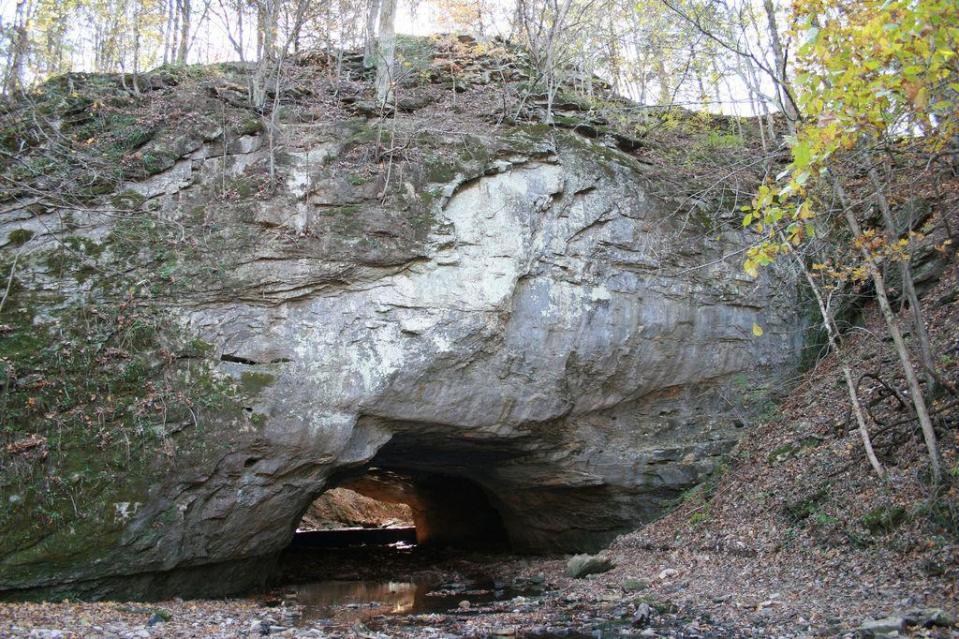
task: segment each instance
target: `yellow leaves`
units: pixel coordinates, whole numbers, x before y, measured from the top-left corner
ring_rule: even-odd
[[[761,337],[762,336],[764,332],[761,326],[754,322],[752,326],[752,331],[753,335],[757,337]]]
[[[862,0],[844,3],[828,2],[828,11],[822,12],[813,0],[795,0],[792,4],[794,24],[801,25],[794,36],[815,44],[801,46],[798,54],[796,79],[807,121],[823,126],[837,124],[838,138],[832,148],[851,149],[865,137],[895,135],[904,129],[922,127],[929,148],[943,148],[942,139],[952,139],[957,128],[954,96],[946,88],[959,92],[959,27],[959,3],[954,1]],[[794,155],[795,173],[805,167],[804,146]],[[798,137],[809,140],[825,139],[821,133],[806,132]],[[814,24],[819,29],[813,34],[807,33]],[[824,148],[823,157],[831,152]]]
[[[793,157],[792,168],[794,174],[802,172],[809,165],[813,158],[812,150],[808,140],[798,140],[791,148]]]
[[[760,267],[769,265],[773,263],[778,255],[790,251],[789,246],[771,240],[767,240],[755,246],[750,247],[746,253],[746,258],[743,263],[743,269],[746,274],[753,278],[758,277]]]
[[[807,199],[808,200],[804,200],[797,210],[796,218],[803,221],[812,219],[816,216],[812,209],[811,201]]]

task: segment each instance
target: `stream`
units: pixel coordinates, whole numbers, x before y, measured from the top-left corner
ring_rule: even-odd
[[[332,623],[366,621],[382,615],[441,614],[454,612],[460,615],[478,612],[491,602],[516,601],[520,604],[543,594],[543,588],[518,590],[493,581],[439,582],[422,577],[409,581],[382,581],[372,580],[350,581],[328,580],[297,585],[294,590],[297,603],[304,608],[298,623],[302,625],[328,618]]]

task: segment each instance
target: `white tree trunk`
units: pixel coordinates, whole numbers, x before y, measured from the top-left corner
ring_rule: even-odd
[[[839,332],[827,307],[817,284],[798,254],[793,252],[797,265],[803,273],[815,297],[827,335],[830,348],[839,362],[857,424],[858,429],[868,461],[879,477],[884,477],[885,473],[884,469],[874,452],[863,411],[849,365],[844,359],[841,349]],[[782,237],[784,244],[786,239]]]
[[[376,93],[377,99],[381,105],[392,104],[394,100],[394,85],[393,70],[395,55],[395,33],[394,29],[397,0],[383,0],[380,8],[379,21],[379,33],[377,42],[376,69]]]
[[[936,485],[940,484],[942,479],[941,465],[937,439],[927,406],[912,363],[911,357],[903,339],[898,322],[889,302],[883,275],[866,247],[862,247],[860,252],[876,290],[877,301],[898,355],[924,439],[930,460],[933,480]],[[863,233],[838,179],[831,175],[833,187],[840,201],[847,224],[855,237],[860,237]]]
[[[368,0],[368,4],[366,16],[363,65],[364,69],[372,69],[376,64],[376,21],[380,8],[380,0]]]

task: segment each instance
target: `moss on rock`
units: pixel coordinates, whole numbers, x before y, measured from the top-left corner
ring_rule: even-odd
[[[8,242],[14,246],[18,247],[24,245],[34,236],[34,231],[27,229],[16,229],[9,232],[7,238]]]

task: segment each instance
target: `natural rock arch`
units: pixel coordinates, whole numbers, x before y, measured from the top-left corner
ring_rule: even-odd
[[[778,295],[796,301],[790,280],[750,280],[728,257],[748,242],[738,231],[697,227],[695,220],[679,219],[635,158],[569,133],[522,128],[471,140],[472,147],[442,171],[407,170],[390,205],[384,205],[375,184],[351,184],[331,164],[362,124],[351,122],[283,125],[285,151],[278,168],[285,182],[271,198],[220,205],[216,212],[224,246],[208,255],[196,254],[196,269],[215,268],[227,282],[183,293],[168,309],[187,333],[206,343],[218,359],[217,372],[238,382],[246,414],[209,415],[203,423],[184,422],[203,441],[199,459],[149,477],[123,501],[122,518],[95,523],[112,531],[101,545],[96,527],[82,551],[52,556],[41,544],[15,550],[0,562],[0,589],[51,587],[92,595],[122,590],[127,596],[240,590],[254,583],[289,541],[299,517],[313,498],[345,473],[368,466],[463,479],[480,488],[498,514],[514,548],[541,552],[593,549],[658,515],[674,498],[709,474],[738,438],[743,416],[768,402],[771,383],[795,369],[802,340],[797,304],[771,304]],[[228,146],[193,144],[168,172],[127,186],[175,220],[209,201],[227,171],[238,176],[264,158],[259,137],[246,136]],[[460,138],[434,140],[438,153],[460,154],[465,143]],[[94,235],[102,238],[115,222],[106,216]],[[752,337],[754,322],[765,327],[763,340]]]

